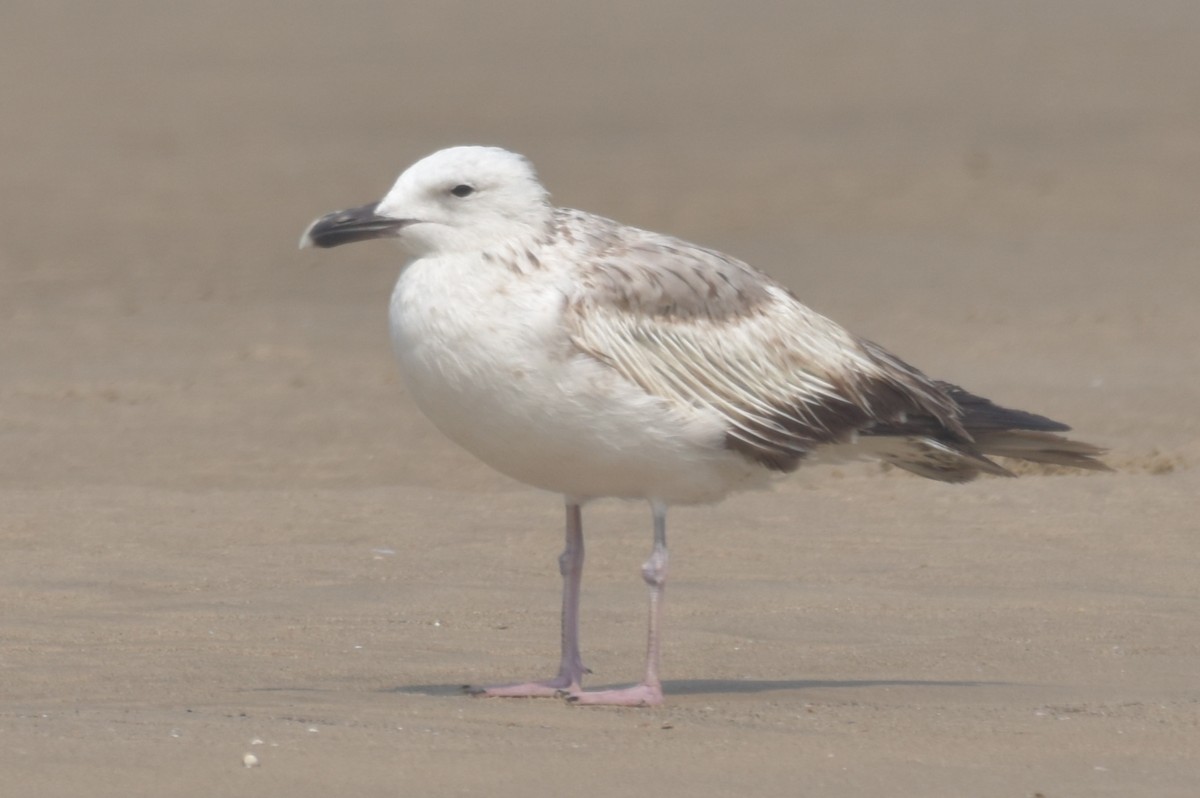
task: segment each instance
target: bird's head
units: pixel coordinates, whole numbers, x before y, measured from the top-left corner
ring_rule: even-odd
[[[314,221],[301,237],[300,246],[330,247],[373,238],[395,238],[411,257],[483,249],[511,238],[541,232],[551,215],[549,198],[529,161],[522,156],[495,147],[463,146],[438,151],[408,167],[381,201],[328,214]]]

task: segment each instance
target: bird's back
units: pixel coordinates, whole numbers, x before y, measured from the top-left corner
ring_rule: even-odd
[[[994,454],[1085,468],[1105,468],[1095,458],[1102,450],[1052,434],[1068,427],[1033,414],[1003,408],[948,383],[933,380],[874,343],[858,337],[804,305],[766,275],[719,252],[575,211],[558,211],[556,241],[569,252],[573,289],[564,316],[574,345],[643,390],[678,407],[701,407],[719,414],[726,426],[721,445],[765,469],[787,473],[814,454],[879,458],[926,477],[953,482],[968,481],[980,473],[1009,474],[985,455]]]

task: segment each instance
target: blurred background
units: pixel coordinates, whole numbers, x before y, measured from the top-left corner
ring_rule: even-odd
[[[721,2],[533,2],[5,0],[0,7],[0,637],[5,788],[22,795],[574,794],[583,782],[596,794],[793,795],[801,782],[824,796],[1194,795],[1198,644],[1196,514],[1200,449],[1200,5],[1193,0]],[[388,346],[386,302],[402,262],[385,241],[328,251],[296,250],[300,234],[317,215],[380,198],[403,168],[431,151],[461,143],[498,144],[531,157],[556,201],[724,250],[779,278],[805,302],[938,378],[1074,425],[1078,438],[1108,447],[1117,474],[982,481],[957,489],[865,466],[803,470],[774,490],[675,513],[667,653],[669,707],[651,712],[570,712],[556,702],[466,702],[456,685],[530,677],[554,661],[558,601],[559,501],[498,476],[447,442],[409,403]],[[637,571],[648,537],[645,507],[606,501],[589,508],[584,648],[599,685],[636,676],[645,591]]]

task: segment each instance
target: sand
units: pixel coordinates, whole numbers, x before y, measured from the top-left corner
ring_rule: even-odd
[[[0,793],[16,796],[243,795],[1194,796],[1200,788],[1200,415],[1200,103],[1200,11],[1189,2],[810,4],[746,7],[714,3],[153,3],[134,0],[101,4],[11,3],[0,15],[4,163],[0,249]],[[806,470],[773,491],[673,513],[664,661],[668,706],[654,710],[582,709],[559,702],[468,699],[458,685],[548,674],[556,664],[560,500],[501,478],[440,438],[407,399],[387,347],[386,298],[400,264],[386,244],[296,252],[297,236],[315,215],[377,198],[408,162],[458,142],[499,144],[532,156],[558,201],[728,250],[775,274],[808,303],[942,379],[1073,424],[1080,438],[1109,447],[1113,475],[1041,474],[948,487],[866,465]],[[588,508],[582,643],[597,686],[634,681],[641,667],[646,596],[637,570],[649,547],[648,509],[609,501]]]

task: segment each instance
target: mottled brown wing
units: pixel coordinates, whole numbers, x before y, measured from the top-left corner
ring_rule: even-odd
[[[569,298],[566,311],[574,344],[649,393],[681,406],[706,407],[720,414],[728,425],[725,445],[774,470],[791,471],[816,444],[842,442],[875,423],[901,421],[910,413],[936,418],[950,436],[965,438],[953,403],[935,384],[915,370],[799,303],[783,288],[741,262],[678,240],[615,226],[604,235],[578,233],[576,249],[581,289]]]

